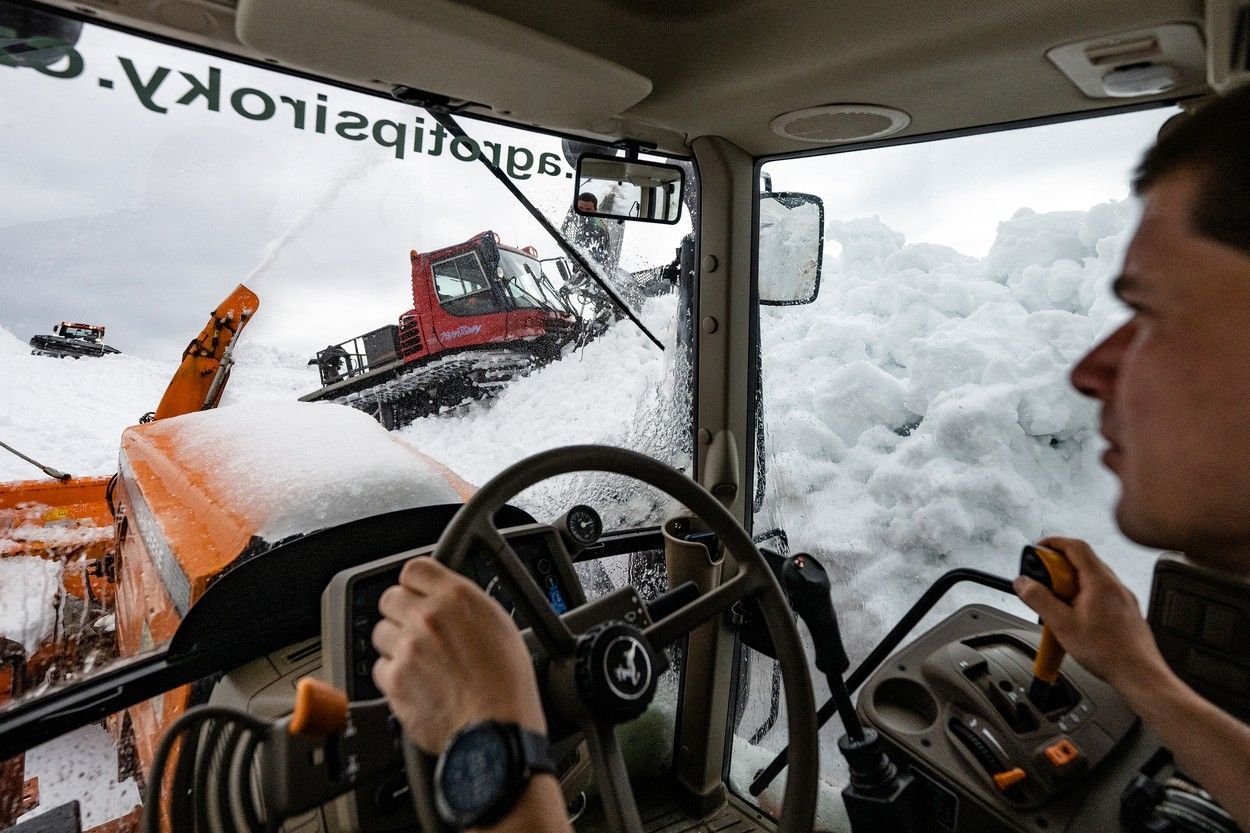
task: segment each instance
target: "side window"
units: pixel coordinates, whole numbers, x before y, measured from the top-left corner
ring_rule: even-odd
[[[862,660],[930,584],[953,567],[973,567],[1004,576],[1015,575],[1022,545],[1050,534],[1083,537],[1145,599],[1150,563],[1116,529],[1110,513],[1118,487],[1102,466],[1097,404],[1073,391],[1067,377],[1074,363],[1127,313],[1109,292],[1140,210],[1128,190],[1133,169],[1174,107],[1118,115],[770,162],[761,169],[777,191],[816,194],[824,204],[823,262],[817,298],[807,304],[759,309],[763,487],[753,521],[756,533],[783,529],[792,550],[810,552],[829,570],[846,650],[853,664]],[[785,744],[785,721],[779,717],[779,682],[772,659],[743,648],[731,773],[732,787],[744,796],[757,771]],[[1008,597],[956,591],[945,598],[934,616],[943,616],[971,600],[988,602],[1022,616],[1029,612]],[[842,783],[844,765],[835,749],[840,730],[831,722],[821,735],[822,769],[830,783]],[[780,798],[779,779],[761,797],[761,807]]]
[[[441,304],[449,314],[461,316],[471,316],[503,310],[495,294],[476,253],[470,252],[435,264],[433,268],[437,293]]]

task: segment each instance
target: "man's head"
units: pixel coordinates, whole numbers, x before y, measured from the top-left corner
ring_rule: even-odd
[[[593,213],[598,211],[598,202],[597,198],[593,193],[587,192],[583,192],[578,195],[576,202],[578,211],[586,213]]]
[[[1144,158],[1133,186],[1144,199],[1143,219],[1128,249],[1116,292],[1133,310],[1132,318],[1088,354],[1071,373],[1075,387],[1102,402],[1102,431],[1111,444],[1104,461],[1122,482],[1116,517],[1125,535],[1145,545],[1183,550],[1219,563],[1250,565],[1250,88],[1214,102],[1166,132]]]

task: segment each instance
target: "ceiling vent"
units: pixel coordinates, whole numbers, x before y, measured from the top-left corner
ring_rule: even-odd
[[[859,104],[834,104],[800,110],[778,116],[770,124],[771,131],[782,137],[801,142],[824,145],[863,141],[885,137],[903,130],[910,124],[910,116],[903,111],[883,106]]]
[[[1206,50],[1199,27],[1188,23],[1173,23],[1055,47],[1046,53],[1048,58],[1089,98],[1136,98],[1172,93],[1193,92],[1204,83],[1206,72]]]

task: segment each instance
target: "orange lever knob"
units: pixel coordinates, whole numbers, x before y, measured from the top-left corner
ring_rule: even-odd
[[[288,730],[291,735],[305,735],[326,736],[339,733],[346,728],[348,717],[348,698],[345,692],[324,681],[311,677],[304,677],[297,682],[294,709]]]
[[[1056,550],[1040,546],[1026,547],[1022,559],[1022,574],[1039,581],[1051,589],[1058,597],[1066,602],[1074,598],[1078,589],[1076,573],[1064,555]],[[1033,670],[1034,678],[1052,686],[1058,679],[1060,666],[1066,652],[1044,624]]]

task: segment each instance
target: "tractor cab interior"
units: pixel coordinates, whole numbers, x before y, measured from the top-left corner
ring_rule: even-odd
[[[1065,566],[1031,543],[1051,533],[1086,537],[1136,593],[1167,662],[1195,690],[1237,718],[1250,719],[1250,580],[1132,544],[1113,525],[1114,479],[1099,466],[1098,410],[1068,387],[1070,366],[1126,317],[1109,289],[1141,211],[1128,186],[1133,166],[1169,120],[1250,78],[1250,1],[834,3],[441,0],[0,0],[1,179],[15,188],[1,215],[0,381],[21,390],[0,418],[27,449],[1,468],[0,522],[0,832],[450,830],[435,761],[404,740],[372,676],[379,599],[412,557],[432,557],[468,576],[511,614],[533,655],[565,811],[579,833],[806,831],[1237,831],[1236,825],[1109,685],[1063,654],[1011,589],[1022,571],[1062,593]],[[42,292],[80,321],[116,302],[108,330],[121,353],[61,364],[9,335],[49,312],[26,298]],[[57,391],[94,391],[123,403],[44,441]],[[59,453],[72,458],[74,477],[29,480]],[[471,781],[496,778],[489,752]]]

